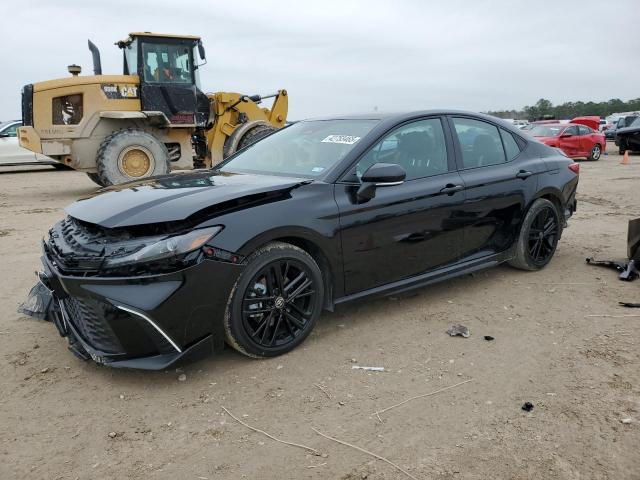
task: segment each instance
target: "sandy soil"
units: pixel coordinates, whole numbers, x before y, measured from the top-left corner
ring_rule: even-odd
[[[63,217],[63,206],[95,188],[84,174],[71,171],[5,169],[0,172],[0,250],[3,260],[0,281],[0,479],[98,479],[107,478],[184,479],[260,478],[297,479],[408,479],[393,467],[317,435],[312,428],[386,457],[419,479],[640,479],[640,317],[601,318],[595,314],[628,315],[640,312],[616,306],[619,300],[640,302],[640,282],[620,282],[615,272],[585,265],[586,255],[625,258],[627,219],[640,216],[640,156],[632,156],[632,166],[620,166],[620,156],[611,154],[596,162],[582,161],[578,211],[562,239],[554,261],[541,272],[526,273],[504,266],[430,287],[401,298],[361,301],[325,315],[304,346],[281,358],[262,361],[249,360],[231,350],[178,371],[156,372],[117,371],[76,360],[51,324],[20,316],[15,310],[35,281],[33,272],[39,268],[39,242],[51,224]],[[312,446],[324,455],[316,456],[250,431],[223,412],[222,405],[243,421],[285,440]],[[372,413],[401,401],[467,380],[471,381],[433,396],[417,399],[381,415],[381,423]],[[471,338],[449,337],[444,331],[458,321],[471,328]],[[353,364],[386,367],[382,374],[351,369]],[[535,405],[529,414],[520,408],[528,400]]]

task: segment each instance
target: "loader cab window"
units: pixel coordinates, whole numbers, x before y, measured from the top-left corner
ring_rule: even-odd
[[[124,53],[124,75],[135,75],[138,70],[138,40],[134,39],[132,42],[123,49]]]
[[[143,74],[145,82],[154,83],[193,84],[192,54],[190,46],[178,44],[145,43],[142,43],[142,50]]]

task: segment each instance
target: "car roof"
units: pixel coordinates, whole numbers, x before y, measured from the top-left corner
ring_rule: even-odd
[[[401,112],[380,112],[364,113],[331,115],[307,118],[301,121],[341,120],[394,120],[401,121],[405,119],[411,119],[416,117],[434,115],[468,115],[486,119],[492,121],[497,121],[505,124],[504,119],[476,112],[450,109],[430,109],[428,110],[421,110]]]

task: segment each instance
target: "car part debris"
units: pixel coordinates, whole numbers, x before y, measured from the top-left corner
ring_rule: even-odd
[[[364,366],[353,365],[352,368],[352,369],[359,370],[374,371],[378,372],[382,372],[384,371],[384,367],[380,367]]]
[[[489,335],[485,335],[483,338],[485,339],[483,340],[489,341],[493,341],[494,339],[494,337]]]
[[[592,257],[588,257],[585,261],[589,264],[602,266],[614,269],[619,272],[619,279],[627,281],[632,281],[640,277],[640,270],[637,269],[640,264],[640,217],[629,221],[627,239],[627,251],[628,261],[602,260],[597,260]]]
[[[33,317],[41,320],[52,321],[51,311],[54,307],[53,302],[53,297],[51,291],[40,281],[31,288],[26,300],[18,307],[18,313]]]
[[[453,337],[454,336],[461,336],[465,338],[467,338],[470,336],[470,332],[468,328],[468,327],[459,324],[457,325],[452,325],[447,331],[448,334]]]
[[[628,308],[640,308],[640,303],[621,302],[619,302],[619,305]]]
[[[527,401],[527,402],[524,403],[522,407],[522,410],[529,412],[533,410],[534,406],[532,403]]]

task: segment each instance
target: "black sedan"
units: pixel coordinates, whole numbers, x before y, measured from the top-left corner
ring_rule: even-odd
[[[226,344],[251,357],[275,356],[293,349],[309,335],[323,309],[333,310],[336,305],[369,296],[397,293],[506,262],[523,270],[539,270],[551,260],[567,220],[575,210],[579,167],[559,151],[542,144],[494,117],[455,111],[428,111],[389,116],[369,115],[300,121],[237,153],[214,169],[163,176],[108,188],[67,207],[68,217],[54,226],[44,243],[42,281],[53,294],[52,318],[76,355],[115,367],[158,369],[220,350]]]

